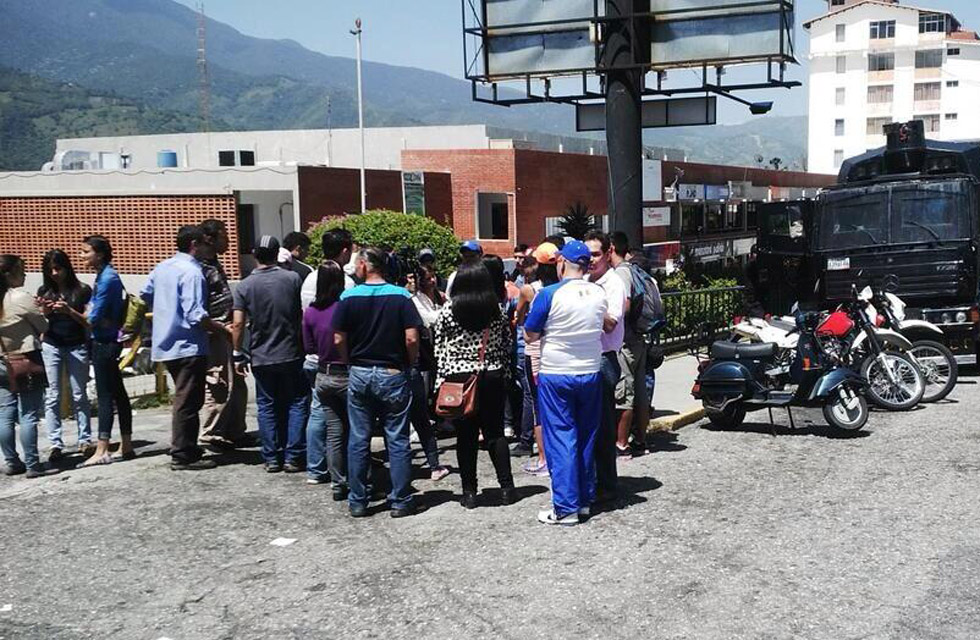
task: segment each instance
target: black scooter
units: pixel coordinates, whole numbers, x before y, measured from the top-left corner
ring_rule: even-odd
[[[814,333],[821,320],[821,314],[800,312],[797,316],[795,331],[800,333],[796,356],[789,373],[790,388],[786,388],[784,373],[777,378],[767,374],[767,369],[779,370],[776,360],[776,345],[772,343],[749,344],[717,341],[710,346],[710,359],[699,366],[699,373],[691,394],[701,401],[710,423],[723,428],[733,428],[742,424],[747,412],[776,407],[821,407],[825,418],[832,427],[844,431],[858,431],[867,423],[869,411],[864,395],[867,383],[862,376],[822,349]]]

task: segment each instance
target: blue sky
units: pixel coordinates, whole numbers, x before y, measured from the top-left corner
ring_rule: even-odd
[[[209,17],[230,25],[248,35],[266,38],[295,40],[309,49],[332,55],[354,57],[354,42],[348,32],[357,16],[364,21],[364,57],[368,60],[431,70],[463,78],[462,29],[461,0],[205,0],[206,12]],[[969,29],[980,30],[980,0],[903,0],[903,4],[951,11]],[[766,99],[775,98],[777,106],[773,113],[783,115],[802,114],[805,110],[806,90],[802,88],[786,92],[782,90]],[[821,13],[827,9],[825,0],[797,0],[797,25]],[[723,111],[722,120],[729,122],[744,119],[744,111],[740,108]],[[806,40],[805,36],[798,38],[798,58],[805,58]],[[801,69],[792,72],[796,79],[805,78]],[[196,0],[176,0],[193,7]]]

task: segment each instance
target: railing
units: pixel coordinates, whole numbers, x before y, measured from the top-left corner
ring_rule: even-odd
[[[657,335],[657,343],[669,350],[677,350],[685,348],[702,339],[721,336],[732,326],[732,318],[742,313],[744,286],[675,292],[661,294],[666,318],[666,324]]]

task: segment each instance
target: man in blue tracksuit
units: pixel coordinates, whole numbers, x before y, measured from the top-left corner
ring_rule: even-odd
[[[596,491],[596,475],[593,451],[602,415],[601,338],[607,307],[606,295],[601,286],[583,279],[589,269],[591,254],[587,245],[579,241],[567,242],[559,254],[558,271],[561,282],[544,288],[535,298],[525,322],[526,341],[542,340],[538,393],[540,416],[552,485],[553,509],[540,512],[537,518],[544,524],[577,525],[580,516],[587,516]]]

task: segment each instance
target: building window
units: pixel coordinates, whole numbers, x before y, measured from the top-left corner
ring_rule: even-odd
[[[913,120],[918,120],[924,122],[924,129],[926,133],[937,133],[940,129],[940,118],[938,114],[931,114],[929,115],[913,115]]]
[[[947,51],[947,55],[950,56],[959,56],[960,54],[960,49],[958,48],[949,48]]]
[[[845,4],[845,0],[831,0],[831,6],[842,6]]]
[[[219,151],[218,154],[219,166],[226,167],[231,167],[236,166],[236,155],[235,151]]]
[[[834,155],[834,167],[838,168],[842,165],[844,158],[844,151],[841,149],[837,149],[833,151]]]
[[[496,240],[509,240],[509,218],[508,195],[504,193],[477,193],[477,235],[479,239]]]
[[[254,151],[248,150],[239,150],[239,166],[255,166],[255,155]]]
[[[838,24],[835,28],[836,32],[836,42],[841,43],[845,41],[846,33],[846,25],[842,24]]]
[[[868,56],[868,72],[885,71],[894,70],[894,52],[889,52],[887,53],[870,53]]]
[[[845,135],[845,123],[844,119],[835,119],[835,125],[834,129],[835,133],[835,136],[841,136]]]
[[[946,15],[938,13],[919,12],[919,33],[942,33],[946,32]]]
[[[896,23],[893,19],[888,21],[874,21],[870,22],[870,39],[878,39],[895,38],[895,27]]]
[[[954,88],[959,86],[959,81],[947,81],[946,84],[947,88]]]
[[[846,94],[845,88],[841,87],[837,87],[835,93],[835,105],[841,106],[845,104],[845,100]]]
[[[883,127],[888,124],[892,123],[892,117],[877,117],[875,118],[868,118],[867,123],[866,134],[869,136],[875,136],[884,135],[883,131]]]
[[[943,49],[934,49],[932,50],[921,50],[915,52],[915,69],[937,68],[941,68],[943,61]]]
[[[933,101],[941,99],[941,82],[935,82],[933,83],[922,83],[914,85],[914,101]]]
[[[947,113],[945,116],[945,120],[950,121],[954,121],[958,119],[958,114],[956,113]]]
[[[846,71],[846,56],[836,56],[836,74],[844,74]]]
[[[867,100],[869,104],[887,104],[893,102],[894,88],[892,85],[877,85],[875,86],[869,86],[868,89]]]

